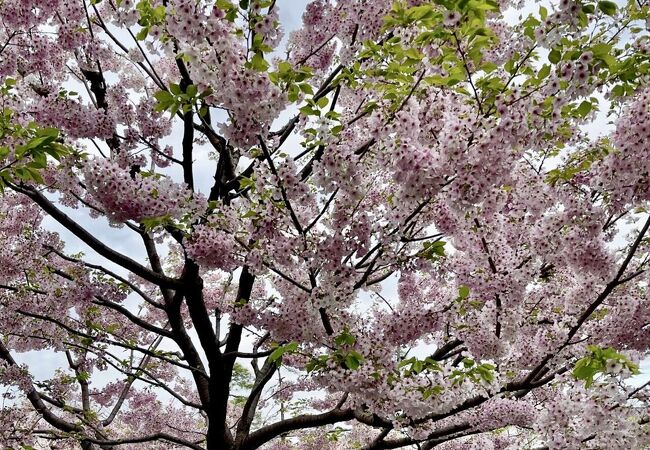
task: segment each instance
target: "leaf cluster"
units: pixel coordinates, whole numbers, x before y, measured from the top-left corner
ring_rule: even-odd
[[[618,363],[633,374],[640,374],[638,366],[631,362],[626,356],[619,353],[611,347],[603,348],[597,346],[591,345],[587,347],[589,354],[577,361],[572,373],[576,380],[580,380],[585,382],[585,387],[589,388],[594,383],[595,379],[598,375],[607,373],[607,364],[611,361]]]

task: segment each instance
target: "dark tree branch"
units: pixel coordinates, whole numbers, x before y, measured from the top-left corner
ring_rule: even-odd
[[[205,450],[200,444],[204,440],[193,442],[191,442],[166,433],[156,433],[151,435],[138,437],[115,439],[84,438],[88,441],[103,446],[107,445],[118,446],[129,444],[150,442],[155,441],[163,440],[189,448],[197,450]]]
[[[100,296],[95,296],[96,300],[93,301],[93,303],[113,310],[119,313],[125,317],[130,321],[141,328],[166,338],[173,339],[173,334],[169,331],[154,325],[130,312],[128,309],[116,303],[107,300]]]
[[[431,356],[432,359],[439,361],[446,359],[448,354],[457,347],[463,343],[461,340],[455,339],[444,344],[435,351]]]
[[[226,420],[230,391],[230,385],[236,357],[232,356],[224,358],[219,351],[218,358],[210,361],[211,376],[209,385],[211,402],[211,407],[208,413],[209,425],[207,439],[209,448],[218,448],[232,446],[233,438],[230,431],[226,426]],[[240,275],[237,296],[238,300],[249,302],[255,280],[255,276],[244,265]],[[238,352],[241,341],[243,326],[232,320],[229,329],[224,352],[233,355]]]
[[[258,135],[258,139],[263,152],[266,158],[272,173],[278,180],[278,186],[280,190],[282,198],[284,202],[285,206],[289,212],[290,216],[295,227],[299,234],[304,235],[304,230],[300,223],[298,218],[293,208],[292,207],[282,181],[279,176],[274,163],[271,155],[262,137]]]
[[[618,271],[612,280],[606,285],[604,289],[582,314],[578,318],[574,326],[570,329],[564,342],[561,347],[552,353],[547,354],[542,360],[528,375],[524,381],[530,382],[536,379],[536,378],[545,367],[548,362],[556,355],[558,351],[569,345],[573,338],[578,332],[582,326],[598,307],[603,303],[616,287],[622,284],[624,279],[623,276],[627,269],[650,226],[650,218],[649,216],[628,252]]]
[[[178,367],[200,375],[204,377],[207,377],[203,367],[195,367],[179,362],[156,353],[148,349],[105,338],[100,338],[75,329],[59,320],[48,316],[19,309],[16,312],[27,317],[41,320],[55,324],[69,333],[79,337],[112,345],[122,348],[139,352],[145,355],[149,355]],[[79,347],[85,349],[91,349],[90,345],[87,347]]]
[[[182,150],[182,158],[183,178],[189,189],[193,192],[194,188],[193,163],[194,126],[194,112],[192,108],[190,108],[185,112],[183,114],[183,127]],[[186,92],[188,87],[193,84],[191,79],[187,70],[180,70],[183,75],[179,86],[182,91]],[[180,59],[176,59],[178,67],[179,65],[179,70],[185,66]]]
[[[310,415],[302,415],[298,416],[266,426],[250,434],[242,443],[241,450],[253,450],[258,448],[265,443],[283,434],[294,430],[312,428],[347,421],[354,419],[354,411],[350,409],[341,410],[335,409],[325,413]]]
[[[96,238],[67,215],[59,209],[49,200],[42,194],[33,188],[26,186],[21,186],[7,183],[12,189],[27,196],[43,209],[48,214],[60,224],[82,241],[102,256],[128,270],[134,274],[161,287],[173,288],[183,286],[179,281],[151,271],[134,260],[112,249]]]
[[[55,415],[45,404],[33,385],[30,380],[29,385],[30,387],[27,393],[27,397],[34,408],[43,418],[46,422],[59,430],[66,432],[82,432],[83,430],[81,426],[67,421]],[[0,358],[4,360],[9,366],[16,366],[16,363],[9,351],[5,345],[2,339],[0,339]]]
[[[245,403],[236,431],[236,445],[239,446],[244,442],[250,431],[261,395],[264,388],[271,379],[277,368],[276,362],[267,359],[265,363],[260,371],[255,383]]]
[[[53,252],[63,259],[67,261],[82,265],[89,268],[103,272],[111,277],[127,286],[149,304],[160,309],[164,308],[164,306],[155,301],[137,286],[125,278],[106,268],[100,265],[89,263],[82,260],[71,257],[51,246],[45,245],[44,247]]]
[[[315,226],[325,213],[339,191],[339,190],[338,186],[330,196],[317,216],[305,229],[305,233],[307,233]]]
[[[502,303],[499,294],[495,294],[495,300],[496,304],[495,335],[499,338],[501,335],[501,327],[500,316],[502,307]],[[496,265],[492,257],[486,240],[482,233],[480,237],[483,250],[486,254],[488,259],[488,262],[491,272],[496,275],[498,272]],[[482,228],[479,220],[475,217],[474,222],[477,228],[477,230],[480,234]]]

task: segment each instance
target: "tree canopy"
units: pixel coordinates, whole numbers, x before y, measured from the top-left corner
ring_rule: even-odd
[[[650,390],[635,377],[650,348],[650,156],[650,1],[565,0],[541,4],[503,0],[313,0],[305,6],[292,0],[0,0],[0,381],[5,395],[0,410],[0,446],[15,450],[46,448],[95,450],[192,448],[209,450],[296,449],[641,449],[650,447]],[[284,33],[283,9],[302,16],[302,23]]]

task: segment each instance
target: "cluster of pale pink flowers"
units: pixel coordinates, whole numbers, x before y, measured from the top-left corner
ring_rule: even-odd
[[[279,8],[275,8],[267,13],[263,12],[259,2],[254,1],[249,10],[249,15],[259,14],[260,18],[255,22],[254,29],[255,33],[263,37],[263,42],[273,48],[275,48],[280,42],[284,34],[279,19]]]
[[[106,160],[94,159],[89,161],[84,168],[84,178],[91,201],[98,203],[108,218],[115,222],[123,222],[129,220],[140,221],[147,218],[160,218],[165,217],[178,220],[187,214],[194,215],[200,213],[205,204],[205,199],[197,194],[193,194],[185,187],[172,181],[166,177],[153,174],[146,176],[140,173],[131,173],[128,169],[124,169],[117,164]]]
[[[646,88],[638,92],[625,107],[624,112],[617,122],[615,131],[612,137],[612,142],[615,146],[605,158],[597,164],[595,174],[591,181],[592,187],[596,190],[602,190],[607,193],[607,199],[612,211],[616,213],[622,213],[628,205],[642,205],[650,199],[650,161],[647,157],[648,144],[650,136],[650,90]]]
[[[211,94],[205,97],[206,103],[212,107],[228,110],[230,121],[219,124],[219,129],[233,144],[243,147],[256,145],[258,135],[266,136],[268,124],[278,115],[284,106],[284,97],[276,86],[270,82],[267,75],[261,71],[246,67],[248,50],[236,36],[236,25],[228,21],[224,16],[224,12],[215,6],[206,9],[189,1],[174,1],[174,13],[167,16],[164,31],[175,39],[177,44],[188,59],[187,67],[194,83],[203,91],[211,90]],[[262,17],[260,25],[265,45],[272,47],[278,43],[281,35],[278,21],[271,15]],[[170,52],[174,49],[166,48]]]
[[[605,385],[595,386],[588,390],[581,386],[573,386],[570,393],[561,393],[558,388],[548,390],[544,410],[539,412],[534,428],[545,441],[547,446],[553,450],[569,448],[619,448],[633,448],[643,441],[643,428],[636,423],[635,415],[642,412],[619,407],[626,399],[624,393],[621,397],[621,390],[611,383]],[[608,433],[602,433],[602,429],[607,429]]]
[[[237,243],[231,233],[219,229],[208,224],[199,224],[194,227],[192,235],[189,241],[185,246],[187,253],[193,260],[207,268],[218,268],[227,271],[232,271],[237,267],[238,263],[235,254]]]
[[[26,365],[8,365],[3,360],[0,364],[0,384],[7,386],[15,386],[17,387],[26,394],[32,390],[32,378],[30,374],[29,369]]]
[[[290,34],[290,40],[289,44],[293,64],[300,62],[313,68],[322,70],[329,66],[335,53],[336,46],[334,42],[328,41],[333,34],[335,28],[338,24],[333,13],[333,5],[323,1],[315,1],[308,4],[303,15],[303,22],[304,26],[299,30],[295,31]]]
[[[116,123],[116,119],[112,113],[106,114],[103,110],[99,110],[91,105],[84,105],[75,100],[60,98],[55,95],[48,95],[47,97],[41,98],[34,107],[33,113],[35,118],[41,123],[64,130],[69,137],[74,139],[85,138],[91,138],[110,139],[115,131]]]

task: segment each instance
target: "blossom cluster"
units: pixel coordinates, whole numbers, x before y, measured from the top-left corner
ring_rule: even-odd
[[[132,175],[128,169],[124,169],[114,162],[97,159],[88,162],[84,169],[84,177],[91,200],[99,204],[109,219],[115,222],[123,222],[129,220],[140,221],[146,218],[156,218],[165,217],[178,220],[188,214],[193,215],[199,213],[204,205],[202,199],[181,185],[175,183],[168,178],[152,174],[148,176],[138,173]]]

